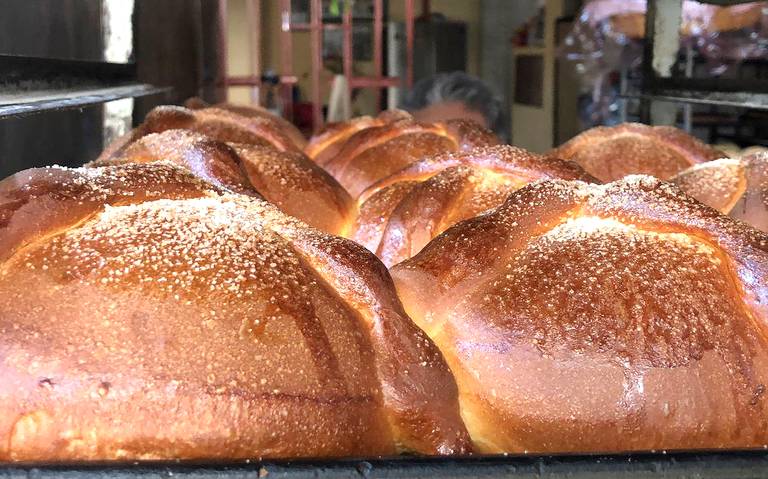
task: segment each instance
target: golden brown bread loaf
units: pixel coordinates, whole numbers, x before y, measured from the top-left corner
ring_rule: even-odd
[[[768,153],[756,153],[737,159],[720,159],[692,167],[676,175],[671,181],[688,194],[723,213],[747,222],[763,231],[768,231]]]
[[[242,194],[257,195],[257,191],[253,189],[241,168],[241,161],[236,152],[228,145],[201,134],[192,131],[175,129],[146,135],[129,144],[109,157],[102,156],[98,159],[85,165],[89,167],[116,166],[131,163],[151,163],[163,161],[184,167],[197,176],[217,186],[229,189]]]
[[[479,452],[571,452],[760,447],[768,443],[768,338],[768,236],[695,201],[671,185],[647,176],[633,176],[604,186],[555,180],[531,184],[511,194],[504,204],[492,212],[454,226],[428,244],[419,254],[390,270],[406,311],[441,349],[458,382],[463,419]]]
[[[401,110],[387,110],[382,112],[376,117],[364,116],[356,117],[344,122],[329,123],[318,133],[312,136],[304,149],[305,153],[316,163],[323,165],[332,159],[350,137],[361,130],[405,119],[412,119],[410,114]]]
[[[763,154],[768,154],[768,146],[756,145],[752,145],[741,150],[737,156],[739,157],[748,156],[760,153]]]
[[[459,119],[450,119],[441,124],[457,143],[459,151],[467,151],[479,147],[492,146],[501,144],[499,137],[489,129],[486,128],[471,120]]]
[[[172,164],[154,164],[70,170],[57,168],[27,170],[0,182],[0,449],[0,461],[67,461],[124,459],[303,457],[392,454],[403,450],[435,455],[468,452],[468,435],[459,417],[455,383],[436,346],[405,316],[385,267],[363,248],[350,241],[322,234],[283,214],[263,200],[222,192]]]
[[[336,155],[323,165],[347,190],[353,198],[357,198],[363,191],[377,181],[405,167],[415,161],[444,152],[465,150],[477,147],[498,144],[498,139],[489,131],[475,123],[460,120],[431,124],[419,123],[409,119],[404,119],[360,130],[347,139]]]
[[[267,117],[246,117],[223,109],[209,108],[193,110],[177,106],[166,105],[156,107],[147,114],[143,123],[132,131],[116,140],[106,147],[97,160],[100,160],[114,156],[133,142],[149,134],[175,129],[183,129],[196,132],[222,142],[232,142],[271,147],[281,151],[301,151],[275,120]]]
[[[312,226],[332,234],[343,235],[351,225],[356,215],[356,205],[344,188],[328,173],[299,152],[279,152],[271,148],[242,144],[231,144],[242,161],[242,166],[250,183],[268,200],[284,212],[302,220]]]
[[[344,233],[350,225],[355,215],[355,205],[350,197],[334,178],[299,152],[282,152],[269,147],[235,143],[225,144],[204,135],[187,130],[168,130],[161,133],[146,135],[117,152],[111,157],[92,162],[89,166],[105,166],[132,163],[148,163],[160,161],[169,161],[187,168],[197,175],[219,186],[250,195],[260,194],[284,212],[328,233],[335,234]]]
[[[282,130],[292,141],[297,148],[302,149],[306,146],[307,140],[298,128],[290,122],[283,118],[272,113],[268,110],[262,107],[255,105],[243,105],[227,103],[220,103],[211,105],[199,98],[194,97],[187,100],[184,104],[185,107],[193,110],[197,110],[212,107],[217,109],[229,111],[245,117],[254,118],[267,118],[278,124]]]
[[[575,163],[541,156],[513,146],[501,145],[479,148],[457,153],[446,153],[418,161],[372,185],[359,197],[359,213],[348,236],[375,253],[388,267],[416,254],[432,239],[454,224],[477,215],[486,210],[500,205],[510,193],[533,181],[558,178],[572,180],[596,181]]]
[[[694,137],[677,128],[664,126],[650,126],[637,123],[625,123],[617,126],[592,128],[576,136],[559,147],[549,152],[550,156],[576,161],[588,172],[601,181],[607,182],[619,179],[632,174],[646,174],[667,180],[677,173],[695,164],[724,157],[723,153],[703,143]]]
[[[307,146],[303,149],[305,153],[318,164],[323,165],[329,161],[336,155],[347,140],[356,133],[365,129],[384,124],[369,116],[360,116],[352,119],[346,122],[341,122],[331,123],[327,125],[317,134],[310,137]]]

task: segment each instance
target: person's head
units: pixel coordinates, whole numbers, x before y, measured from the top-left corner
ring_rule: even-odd
[[[502,138],[506,137],[506,121],[502,102],[482,80],[466,73],[457,71],[450,73],[442,73],[418,81],[405,99],[404,108],[412,113],[417,120],[430,122],[454,119],[467,119],[474,120],[490,129]]]

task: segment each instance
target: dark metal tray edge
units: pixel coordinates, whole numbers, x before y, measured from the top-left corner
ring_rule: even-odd
[[[410,456],[331,460],[327,459],[304,460],[183,461],[72,463],[60,464],[0,463],[0,478],[46,478],[50,477],[85,478],[149,478],[172,477],[197,478],[311,478],[330,477],[353,478],[439,478],[506,477],[589,478],[644,478],[653,477],[676,478],[768,478],[768,450],[741,450],[737,451],[715,451],[643,453],[599,455],[522,455],[455,457],[416,457]]]

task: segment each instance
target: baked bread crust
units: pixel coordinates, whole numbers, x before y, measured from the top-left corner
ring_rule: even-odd
[[[267,199],[285,213],[300,219],[312,226],[331,234],[344,235],[352,223],[356,215],[356,205],[344,188],[328,173],[300,152],[280,152],[271,148],[242,144],[229,144],[234,148],[241,160],[242,167],[251,185]]]
[[[549,152],[550,156],[576,161],[588,172],[603,182],[614,181],[633,174],[644,174],[667,180],[682,170],[696,164],[725,157],[724,153],[703,143],[694,137],[677,128],[665,126],[650,126],[638,123],[625,123],[617,126],[592,128],[576,136],[562,145]]]
[[[556,178],[597,182],[575,163],[541,156],[520,148],[506,145],[479,148],[457,153],[446,153],[418,161],[379,181],[364,191],[359,198],[359,212],[349,237],[376,253],[386,265],[391,266],[416,254],[432,239],[454,224],[477,215],[502,203],[510,193],[533,181]]]
[[[206,108],[194,110],[178,106],[164,105],[152,109],[146,116],[143,123],[130,132],[114,141],[106,147],[97,160],[102,160],[116,156],[130,144],[149,134],[178,129],[190,130],[207,136],[221,142],[242,143],[275,148],[280,151],[301,151],[274,118],[266,117],[248,117],[220,108]]]
[[[766,382],[768,378],[768,235],[697,202],[669,184],[650,177],[634,176],[604,186],[578,182],[548,181],[531,184],[512,194],[502,206],[486,214],[454,226],[428,244],[418,255],[390,269],[402,301],[409,315],[439,346],[458,381],[463,418],[478,450],[485,452],[581,452],[763,447],[768,441]]]
[[[458,414],[455,383],[436,346],[405,316],[385,267],[357,244],[312,230],[262,200],[226,192],[169,163],[78,169],[51,168],[27,170],[0,182],[0,380],[0,461],[55,461],[337,456],[391,454],[404,450],[433,455],[468,452],[468,437]]]
[[[759,152],[737,159],[726,158],[705,163],[687,169],[670,180],[688,194],[723,213],[744,221],[763,231],[768,231],[768,152]]]
[[[176,129],[143,136],[108,157],[103,155],[98,159],[84,165],[88,167],[101,167],[123,165],[133,163],[169,162],[187,169],[197,176],[213,184],[242,194],[253,195],[258,194],[251,186],[240,165],[241,161],[234,149],[228,145],[213,139],[205,135],[188,130]]]
[[[385,110],[375,117],[365,116],[355,117],[348,121],[325,124],[321,131],[311,137],[304,150],[308,157],[322,166],[336,156],[343,145],[354,134],[365,129],[401,120],[412,119],[410,114],[401,110]]]
[[[346,231],[355,215],[355,206],[351,198],[335,179],[300,152],[292,151],[278,151],[273,148],[239,143],[222,143],[204,135],[187,130],[168,130],[160,133],[143,136],[113,156],[92,162],[87,166],[105,166],[132,163],[150,163],[160,161],[170,161],[217,185],[251,196],[261,196],[277,206],[284,212],[328,233],[340,234]]]
[[[353,198],[357,198],[365,189],[380,180],[418,160],[441,153],[464,150],[499,143],[495,136],[475,123],[464,121],[428,124],[407,120],[401,120],[384,125],[367,128],[352,135],[343,145],[335,156],[324,164],[324,168],[332,174],[347,190]]]
[[[242,105],[227,103],[221,103],[210,105],[199,98],[194,97],[187,100],[184,104],[185,107],[194,110],[209,108],[214,108],[231,112],[245,117],[254,118],[267,118],[277,123],[283,131],[292,141],[297,148],[302,149],[306,146],[307,140],[297,127],[287,120],[270,112],[270,111],[260,106],[254,105]]]

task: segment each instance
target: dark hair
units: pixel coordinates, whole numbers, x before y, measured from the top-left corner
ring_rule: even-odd
[[[441,73],[418,81],[407,95],[403,106],[406,110],[413,111],[422,109],[432,104],[441,102],[456,101],[462,102],[466,107],[483,115],[490,129],[504,139],[507,135],[507,123],[502,101],[494,93],[488,85],[478,78],[461,71],[447,73]]]

